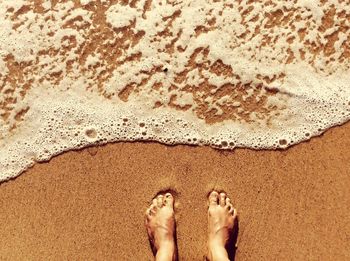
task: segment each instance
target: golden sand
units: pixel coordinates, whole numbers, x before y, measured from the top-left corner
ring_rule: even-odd
[[[54,158],[48,163],[38,164],[16,179],[0,184],[0,218],[3,223],[0,234],[0,260],[153,260],[144,225],[144,211],[158,190],[170,188],[176,190],[176,212],[179,253],[181,260],[203,260],[206,248],[206,195],[212,188],[223,189],[229,194],[239,212],[239,230],[236,260],[350,260],[350,226],[349,217],[350,195],[350,123],[343,126],[331,129],[324,135],[293,147],[285,151],[255,151],[244,149],[237,149],[231,152],[215,150],[208,147],[168,146],[152,143],[119,143],[69,152]]]

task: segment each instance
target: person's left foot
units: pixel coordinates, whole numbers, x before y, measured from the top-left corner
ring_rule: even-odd
[[[146,226],[150,242],[152,246],[153,250],[156,255],[156,260],[176,260],[175,230],[174,202],[174,199],[170,192],[163,195],[159,195],[153,199],[151,206],[147,209],[146,214]]]

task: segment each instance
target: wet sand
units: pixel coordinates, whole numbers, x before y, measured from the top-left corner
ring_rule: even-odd
[[[178,244],[180,260],[202,260],[206,250],[206,195],[213,188],[225,190],[232,199],[239,212],[239,230],[236,260],[350,260],[350,123],[343,126],[331,129],[326,134],[283,151],[254,151],[241,148],[231,152],[214,150],[208,147],[175,146],[171,147],[154,143],[119,143],[68,152],[54,158],[48,163],[38,164],[16,179],[0,184],[0,217],[2,224],[0,235],[0,260],[153,260],[144,227],[144,211],[157,191],[170,188],[177,191],[176,200]]]

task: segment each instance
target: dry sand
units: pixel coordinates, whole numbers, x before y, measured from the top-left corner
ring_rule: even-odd
[[[178,246],[181,260],[203,260],[206,247],[206,194],[214,187],[228,192],[239,212],[239,230],[236,260],[350,260],[350,122],[341,127],[334,128],[323,135],[284,151],[254,151],[241,148],[231,152],[214,150],[208,147],[168,146],[151,143],[121,143],[69,152],[54,158],[48,163],[38,164],[16,179],[0,185],[0,217],[2,224],[0,235],[0,260],[153,260],[143,223],[144,212],[153,196],[161,189],[172,188],[178,192],[176,198],[177,202]]]

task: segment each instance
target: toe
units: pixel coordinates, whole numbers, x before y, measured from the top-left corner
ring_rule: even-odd
[[[230,212],[231,210],[232,208],[233,210],[233,205],[230,203],[226,203],[225,208],[228,209],[226,210]]]
[[[229,213],[233,215],[234,218],[236,218],[237,214],[237,210],[232,206],[230,210],[229,209]]]
[[[147,209],[145,214],[147,222],[149,219],[150,221],[150,219],[152,215],[151,208],[149,208]]]
[[[226,194],[222,192],[221,194],[220,192],[220,197],[219,202],[220,200],[220,206],[224,207],[226,203]]]
[[[171,193],[166,193],[164,199],[164,203],[166,206],[173,207],[174,201],[174,199]]]
[[[156,205],[152,205],[150,209],[150,213],[153,215],[157,212],[158,207]]]
[[[152,206],[157,206],[157,198],[154,198],[152,201]]]
[[[217,205],[218,203],[218,198],[219,194],[215,191],[212,191],[209,196],[209,204],[212,205]]]
[[[236,218],[238,214],[237,213],[237,209],[235,208],[233,208],[234,212],[233,210],[233,217]]]
[[[158,195],[156,199],[157,199],[157,204],[158,208],[161,208],[163,205],[163,200],[164,196],[162,195]]]

